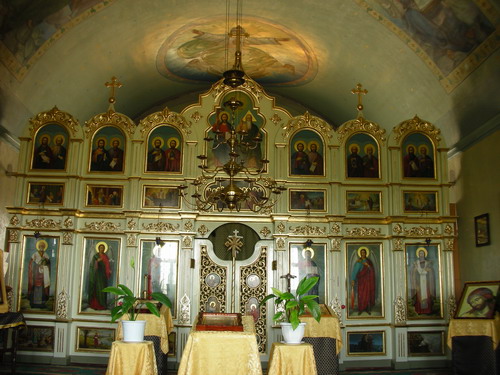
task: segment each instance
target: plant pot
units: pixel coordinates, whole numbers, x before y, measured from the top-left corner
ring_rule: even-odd
[[[144,340],[145,327],[146,321],[142,320],[132,321],[122,320],[123,336],[123,342],[143,342]]]
[[[291,324],[292,323],[288,323],[282,322],[281,324],[283,337],[286,344],[292,344],[296,345],[302,343],[303,335],[304,337],[305,327],[306,323],[299,323],[299,325],[294,331]]]

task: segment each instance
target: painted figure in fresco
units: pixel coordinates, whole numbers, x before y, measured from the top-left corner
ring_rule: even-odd
[[[417,155],[415,153],[415,147],[410,145],[407,149],[407,155],[405,155],[403,159],[404,177],[419,177],[420,172],[419,171],[419,163]]]
[[[486,287],[478,288],[471,292],[467,298],[467,302],[471,307],[471,309],[463,314],[462,317],[487,318],[494,319],[495,309],[495,297],[492,290]]]
[[[310,278],[311,277],[316,277],[321,278],[320,274],[319,269],[315,261],[313,260],[314,256],[314,249],[309,246],[302,250],[302,258],[299,264],[299,271],[300,275],[299,278],[301,279],[304,277]],[[319,295],[319,291],[320,279],[311,290],[306,294],[311,295]]]
[[[165,153],[162,148],[163,142],[161,138],[158,137],[153,140],[153,149],[148,153],[147,164],[147,171],[164,171],[166,166],[166,158]]]
[[[367,145],[365,149],[366,153],[362,158],[363,162],[363,176],[370,178],[379,178],[378,158],[374,154],[374,147],[371,145]]]
[[[166,153],[166,165],[165,169],[166,171],[175,172],[180,172],[181,170],[181,151],[177,149],[177,140],[173,139],[171,139],[169,143],[170,148],[166,150],[165,155]]]
[[[427,153],[427,146],[423,145],[421,145],[419,149],[418,162],[418,168],[420,177],[426,177],[433,178],[434,176],[434,163],[430,156]]]
[[[101,138],[97,142],[97,147],[92,151],[91,162],[91,171],[108,171],[109,169],[110,158],[108,152],[105,148],[105,140]]]
[[[303,142],[298,142],[296,145],[296,152],[292,154],[291,161],[291,175],[308,175],[310,171],[310,164],[309,159],[307,153],[303,150],[305,150],[305,146]]]
[[[55,140],[55,145],[51,147],[53,157],[52,160],[53,160],[52,165],[52,169],[58,169],[63,170],[65,167],[67,150],[66,149],[63,145],[64,141],[64,137],[62,136],[56,136],[54,142]]]
[[[110,261],[106,253],[108,250],[108,244],[104,242],[98,242],[95,248],[96,252],[91,261],[89,271],[89,284],[88,295],[89,307],[95,310],[107,310],[107,293],[101,291],[108,286],[112,273]]]
[[[34,157],[33,168],[36,169],[52,169],[52,165],[53,155],[52,151],[49,145],[49,136],[42,136],[40,141],[40,145],[36,149],[34,153]]]
[[[45,253],[49,244],[44,240],[38,240],[36,243],[37,252],[32,255],[28,265],[28,300],[29,298],[31,308],[44,308],[50,296],[50,259]]]
[[[119,149],[120,142],[118,139],[114,139],[113,141],[112,139],[112,148],[110,148],[108,152],[109,158],[109,164],[108,166],[110,171],[123,171],[123,169],[124,151],[120,148]]]
[[[318,147],[317,143],[313,142],[311,142],[309,146],[309,148],[308,157],[310,166],[309,169],[311,175],[323,175],[324,173],[323,157],[322,156],[318,151]]]
[[[358,315],[365,311],[370,315],[372,309],[375,304],[375,270],[372,262],[368,257],[368,247],[360,247],[358,250],[358,255],[359,257],[355,264],[351,273],[351,310],[354,310],[355,302],[355,298],[357,295],[357,305]]]
[[[418,258],[413,263],[411,269],[411,285],[410,296],[413,302],[415,310],[418,314],[432,314],[433,304],[436,297],[436,285],[434,267],[432,261],[427,259],[428,251],[423,247],[419,247],[416,252]]]
[[[258,169],[262,167],[262,161],[261,141],[257,141],[262,138],[259,128],[256,123],[253,122],[253,118],[251,113],[247,113],[244,119],[237,125],[236,130],[241,136],[239,153],[242,160],[244,160],[244,165],[248,168],[253,168]]]
[[[229,115],[225,112],[221,112],[217,117],[216,121],[212,127],[212,131],[214,134],[214,138],[212,148],[215,159],[215,166],[221,166],[229,161],[229,154],[230,148],[226,141],[230,137],[230,133],[233,129],[233,128],[229,121]]]
[[[348,157],[347,159],[348,173],[348,177],[363,177],[364,175],[363,164],[363,160],[361,157],[358,153],[359,149],[357,145],[352,145],[350,148],[351,153]]]

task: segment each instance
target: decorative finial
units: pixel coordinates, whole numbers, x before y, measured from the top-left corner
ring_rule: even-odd
[[[109,100],[108,98],[109,103],[114,104],[116,101],[115,94],[115,90],[116,88],[120,88],[123,86],[114,75],[111,79],[111,82],[106,82],[105,85],[106,87],[111,88],[111,94]]]
[[[365,95],[369,92],[365,89],[362,89],[362,84],[358,83],[355,89],[352,89],[351,92],[353,94],[357,94],[358,96],[358,103],[357,107],[358,111],[362,111],[363,110],[362,99],[362,95]]]

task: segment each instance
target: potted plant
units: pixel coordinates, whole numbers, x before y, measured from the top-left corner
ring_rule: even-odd
[[[149,311],[159,318],[160,314],[156,305],[150,301],[146,301],[138,297],[134,296],[133,292],[126,286],[122,284],[119,284],[115,287],[111,286],[103,289],[103,292],[111,293],[117,295],[117,305],[111,311],[111,321],[114,322],[126,314],[128,315],[128,320],[123,320],[122,322],[124,341],[143,341],[145,325],[145,321],[138,321],[137,317],[143,307],[146,306]],[[151,294],[151,298],[170,308],[172,307],[171,301],[169,299],[164,293],[155,292]],[[135,271],[135,266],[133,258],[130,263],[130,264]]]
[[[287,292],[283,292],[275,288],[272,288],[273,293],[266,296],[260,303],[261,306],[270,299],[274,298],[276,307],[284,302],[284,311],[277,312],[273,317],[273,321],[277,322],[281,322],[283,336],[286,343],[295,344],[300,344],[304,334],[305,323],[301,323],[300,318],[309,311],[315,320],[319,322],[321,318],[320,306],[317,301],[318,296],[306,294],[319,282],[319,277],[309,277],[305,276],[299,283],[295,293]]]

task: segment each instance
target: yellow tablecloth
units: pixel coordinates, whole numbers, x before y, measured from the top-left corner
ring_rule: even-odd
[[[147,341],[139,343],[128,343],[121,341],[114,341],[112,344],[111,352],[106,373],[106,375],[158,375],[156,364],[154,346],[151,341]]]
[[[307,323],[305,327],[305,332],[304,337],[327,337],[336,339],[336,354],[339,354],[342,347],[342,338],[340,326],[337,316],[322,316],[319,324],[313,317],[305,316],[300,317],[301,322]]]
[[[207,375],[211,374],[218,375],[261,375],[262,371],[256,338],[253,317],[249,316],[243,316],[242,320],[244,328],[244,332],[220,331],[196,331],[196,321],[186,343],[178,370],[178,375]]]
[[[497,348],[500,342],[500,316],[498,313],[494,319],[451,319],[450,322],[448,332],[447,345],[452,349],[452,338],[456,336],[488,336],[492,338],[493,346],[494,351]]]
[[[306,343],[298,345],[290,345],[276,342],[272,344],[268,371],[267,375],[313,375],[317,374],[315,358],[312,345]]]
[[[162,306],[160,310],[160,317],[156,317],[155,315],[150,313],[138,314],[137,320],[146,320],[145,332],[145,336],[156,336],[160,337],[160,344],[161,350],[164,354],[168,353],[169,349],[168,336],[174,327],[170,310],[167,306]],[[123,340],[122,326],[121,321],[117,328],[117,340]],[[127,316],[123,316],[121,320],[128,320]]]

